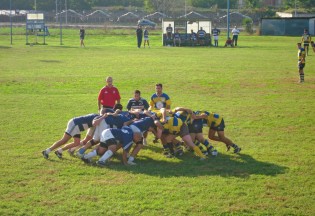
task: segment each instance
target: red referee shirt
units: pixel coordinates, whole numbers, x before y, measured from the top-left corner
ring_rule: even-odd
[[[99,93],[98,99],[103,106],[112,107],[114,107],[116,100],[120,100],[120,95],[118,90],[115,86],[111,87],[106,86],[102,88]]]

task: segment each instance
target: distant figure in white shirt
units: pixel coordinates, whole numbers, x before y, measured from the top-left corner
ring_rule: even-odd
[[[236,25],[232,30],[233,38],[232,39],[235,47],[236,45],[237,47],[238,36],[240,32],[239,29],[237,29]]]

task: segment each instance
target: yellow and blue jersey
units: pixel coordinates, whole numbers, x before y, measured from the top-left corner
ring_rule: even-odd
[[[223,117],[218,114],[212,112],[204,111],[196,111],[194,112],[196,116],[199,116],[203,114],[206,114],[208,117],[204,119],[204,123],[209,127],[215,127],[219,126],[222,121]]]
[[[303,48],[299,48],[298,53],[298,61],[301,63],[305,63],[305,49]]]
[[[209,113],[209,114],[207,118],[206,119],[207,125],[210,127],[215,127],[219,126],[222,121],[223,117],[218,114],[210,112]]]
[[[307,44],[311,42],[311,35],[307,33],[304,33],[302,36],[302,42],[304,42],[304,44]]]
[[[152,95],[149,103],[150,105],[150,110],[165,108],[167,104],[168,105],[171,106],[171,101],[168,95],[164,93],[162,93],[159,97],[156,93]]]
[[[187,113],[189,112],[183,111],[177,111],[176,113],[174,109],[173,113],[174,112],[173,116],[182,120],[184,123],[189,124],[191,123],[191,114]]]
[[[163,132],[165,133],[169,133],[175,135],[179,135],[181,128],[184,123],[183,122],[180,118],[172,117],[170,117],[167,122],[163,125],[164,129]]]

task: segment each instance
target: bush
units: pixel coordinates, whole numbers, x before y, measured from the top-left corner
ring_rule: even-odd
[[[246,32],[250,34],[253,34],[253,20],[249,18],[245,18],[242,20],[242,24]]]

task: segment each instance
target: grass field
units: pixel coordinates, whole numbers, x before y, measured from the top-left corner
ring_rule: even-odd
[[[107,34],[101,32],[87,33],[86,48],[79,48],[78,30],[64,30],[63,46],[59,46],[58,30],[51,30],[52,36],[46,38],[47,46],[26,46],[22,29],[15,29],[12,47],[7,29],[0,29],[0,170],[0,215],[211,215],[314,215],[315,185],[314,157],[315,131],[315,53],[311,52],[306,63],[304,85],[298,82],[296,37],[239,36],[239,48],[174,48],[162,47],[159,32],[151,36],[151,49],[137,49],[134,32]],[[46,161],[40,153],[61,137],[66,127],[68,120],[76,116],[97,112],[97,94],[105,84],[104,78],[109,75],[114,77],[114,83],[120,90],[123,106],[132,97],[134,89],[140,89],[144,98],[149,99],[155,88],[155,83],[160,82],[164,84],[164,91],[171,97],[172,107],[183,106],[198,110],[202,109],[216,112],[223,115],[226,123],[226,135],[244,149],[239,156],[227,151],[222,143],[212,142],[219,151],[218,157],[200,161],[189,152],[180,158],[163,158],[161,145],[150,142],[140,153],[137,159],[138,166],[126,167],[121,164],[121,151],[106,168],[85,165],[81,160],[65,155],[62,161],[52,154]],[[224,37],[219,40],[222,47]]]

